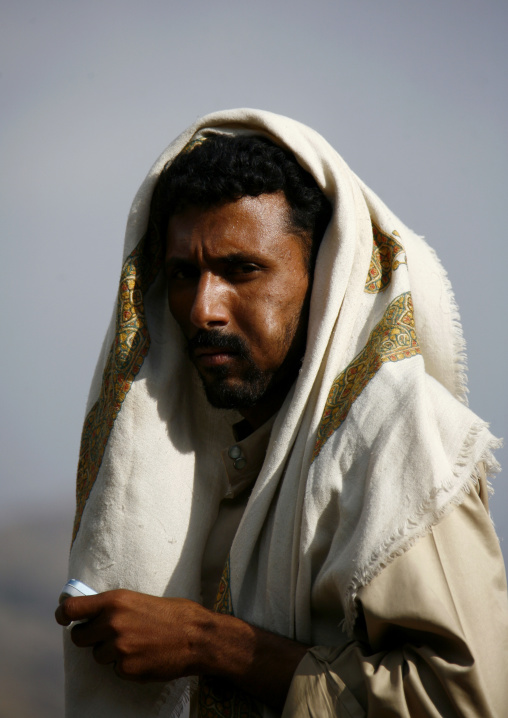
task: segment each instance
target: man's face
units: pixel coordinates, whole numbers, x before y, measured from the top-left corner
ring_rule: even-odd
[[[269,403],[280,393],[280,404],[296,376],[305,347],[307,318],[306,314],[309,280],[302,240],[288,225],[289,208],[283,192],[252,197],[248,196],[210,209],[191,208],[171,218],[168,226],[166,256],[169,307],[188,342],[189,354],[201,377],[209,402],[216,407],[246,409],[262,402]]]

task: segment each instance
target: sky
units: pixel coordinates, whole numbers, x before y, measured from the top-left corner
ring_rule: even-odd
[[[468,345],[470,405],[500,437],[507,434],[506,328],[508,256],[505,211],[508,182],[508,97],[506,41],[508,6],[504,0],[343,0],[231,2],[96,0],[2,0],[0,30],[0,156],[1,304],[3,311],[0,519],[1,526],[58,510],[72,512],[79,439],[89,384],[114,301],[126,219],[133,196],[154,160],[172,139],[198,117],[214,110],[245,106],[270,110],[298,119],[323,134],[354,170],[408,226],[425,236],[440,256],[454,287]],[[504,472],[494,482],[493,517],[508,560],[508,487]],[[508,449],[499,450],[498,459],[508,466]]]

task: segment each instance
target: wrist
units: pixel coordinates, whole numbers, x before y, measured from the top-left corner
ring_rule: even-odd
[[[231,680],[243,675],[253,663],[255,646],[253,627],[233,616],[217,613],[203,608],[199,616],[196,637],[191,646],[192,675],[206,675],[227,678]]]
[[[262,701],[280,710],[284,704],[291,680],[298,664],[308,650],[308,646],[255,627],[233,616],[215,613],[202,608],[198,633],[199,638],[195,645],[194,674],[211,676],[227,680]]]

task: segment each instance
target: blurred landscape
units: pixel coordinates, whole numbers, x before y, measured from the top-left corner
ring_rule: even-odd
[[[71,532],[72,511],[46,515],[38,519],[28,519],[0,530],[0,632],[2,649],[0,653],[0,718],[62,718],[64,714],[62,650],[61,630],[53,616],[59,592],[66,580],[67,559]]]

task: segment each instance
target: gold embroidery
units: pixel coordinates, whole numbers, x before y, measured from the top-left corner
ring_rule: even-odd
[[[224,680],[216,679],[205,676],[199,678],[198,718],[260,718],[260,713],[254,700],[247,694],[233,687]]]
[[[72,542],[76,537],[85,505],[97,477],[112,427],[135,377],[142,365],[150,345],[150,339],[144,309],[144,294],[155,278],[160,268],[162,248],[157,232],[153,231],[146,234],[126,260],[122,270],[117,301],[115,338],[110,349],[103,374],[99,397],[84,421],[78,466],[76,495],[77,503]]]
[[[192,150],[201,145],[206,141],[207,137],[205,136],[200,136],[189,141],[181,151],[182,155],[190,153]]]
[[[392,274],[400,265],[406,263],[405,251],[402,245],[392,237],[382,232],[377,226],[373,224],[373,250],[368,274],[365,286],[365,292],[370,293],[377,293],[384,290],[390,283]],[[401,237],[395,229],[392,234]]]
[[[260,713],[254,699],[244,692],[235,688],[225,680],[205,676],[201,676],[199,680],[198,709],[198,718],[260,718]],[[221,578],[214,607],[214,612],[233,615],[233,610],[230,586],[230,559],[228,555]]]
[[[335,380],[331,388],[318,429],[316,442],[313,454],[313,461],[318,456],[323,446],[344,421],[352,405],[379,369],[383,363],[399,361],[421,353],[414,326],[413,307],[410,291],[396,298],[389,306],[382,319],[371,333],[365,347],[340,375]]]
[[[218,613],[233,615],[233,610],[230,586],[230,558],[228,555],[219,584],[218,590],[213,610]]]

